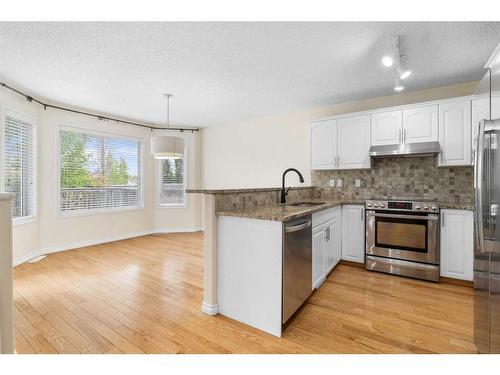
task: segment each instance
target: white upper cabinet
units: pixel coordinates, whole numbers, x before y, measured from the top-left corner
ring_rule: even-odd
[[[337,120],[330,120],[311,125],[311,169],[315,170],[322,169],[334,169],[335,167],[334,162],[336,161],[337,151]]]
[[[438,105],[430,105],[428,106],[424,106],[406,109],[403,110],[403,143],[416,143],[423,142],[438,141]]]
[[[368,153],[370,145],[370,115],[363,115],[361,116],[348,117],[338,119],[337,129],[338,133],[338,159],[336,164],[338,169],[359,169],[370,168],[370,158]]]
[[[489,119],[490,114],[489,113],[489,98],[482,98],[478,99],[474,99],[472,102],[472,149],[475,150],[477,145],[477,141],[478,127],[479,122],[486,119]]]
[[[385,145],[398,144],[402,142],[402,110],[394,111],[371,114],[371,146]]]
[[[439,104],[439,140],[441,147],[441,152],[439,156],[439,166],[448,166],[471,165],[472,161],[471,132],[471,100],[467,100],[453,101]]]

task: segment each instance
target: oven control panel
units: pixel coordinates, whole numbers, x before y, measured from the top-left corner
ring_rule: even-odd
[[[397,211],[432,212],[439,212],[439,205],[434,202],[404,201],[406,200],[391,200],[387,201],[383,200],[367,200],[366,203],[366,208],[376,210],[393,210]]]

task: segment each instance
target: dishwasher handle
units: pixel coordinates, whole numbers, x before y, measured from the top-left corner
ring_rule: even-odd
[[[294,232],[307,228],[311,226],[312,222],[313,221],[309,220],[308,221],[301,223],[297,225],[289,226],[285,226],[285,231],[286,233],[290,233]]]

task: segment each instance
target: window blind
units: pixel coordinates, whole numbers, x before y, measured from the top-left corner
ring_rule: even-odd
[[[160,170],[161,175],[159,201],[160,205],[177,205],[185,203],[184,165],[184,157],[182,158],[169,158],[161,159]]]
[[[21,218],[35,216],[35,166],[34,143],[34,124],[13,113],[7,112],[5,116],[4,157],[4,191],[14,193],[14,198],[12,201],[12,218]]]
[[[61,212],[92,210],[100,210],[138,207],[142,206],[141,175],[142,171],[141,154],[141,142],[133,139],[98,135],[69,130],[60,130],[60,208]]]

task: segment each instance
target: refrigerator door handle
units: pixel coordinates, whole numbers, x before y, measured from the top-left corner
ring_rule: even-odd
[[[484,132],[486,120],[480,121],[477,141],[475,167],[475,194],[476,192],[475,201],[476,208],[475,213],[476,239],[478,248],[481,253],[485,253],[484,244],[483,221],[483,214],[482,210],[483,204],[482,200],[483,192],[484,151]]]

